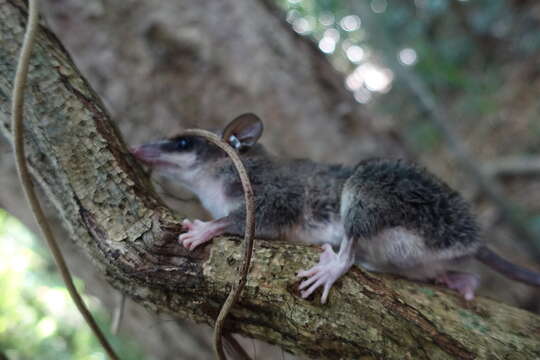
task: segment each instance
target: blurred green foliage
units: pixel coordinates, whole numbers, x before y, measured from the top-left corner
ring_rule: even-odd
[[[2,258],[0,265],[0,352],[5,354],[10,360],[34,359],[47,360],[105,360],[106,356],[73,303],[59,276],[48,252],[21,223],[0,208],[0,251]],[[114,336],[109,332],[110,320],[96,298],[83,295],[83,297],[113,346],[122,355],[122,359],[143,359],[142,355],[133,342]],[[84,284],[79,279],[75,279],[77,288],[84,294]]]
[[[501,75],[501,66],[537,53],[540,49],[540,35],[537,16],[530,11],[530,1],[478,0],[422,0],[400,1],[378,0],[347,1],[327,0],[277,0],[278,4],[286,11],[288,20],[296,31],[303,35],[310,36],[321,45],[325,37],[334,37],[335,42],[334,51],[327,47],[327,52],[338,69],[349,74],[363,64],[372,63],[379,67],[394,67],[392,62],[400,57],[402,49],[411,49],[416,56],[414,62],[405,66],[413,66],[416,73],[440,98],[459,94],[461,102],[458,109],[470,115],[488,115],[497,111],[497,104],[492,99],[492,94],[504,85]],[[348,32],[341,22],[350,15],[358,16],[361,26]],[[394,112],[400,110],[404,104],[385,96],[383,110]],[[360,61],[352,61],[346,50],[352,45],[361,47],[364,55]],[[374,92],[367,100],[376,100],[378,92],[368,89],[365,83],[351,91]],[[392,85],[398,89],[391,94],[406,97],[406,93],[400,90],[399,81]],[[362,103],[367,97],[361,97]]]

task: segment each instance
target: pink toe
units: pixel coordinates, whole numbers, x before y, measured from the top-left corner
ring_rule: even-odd
[[[313,275],[315,276],[310,277],[304,281],[300,284],[299,289],[302,290],[313,283],[320,279],[321,275],[319,274]]]
[[[301,277],[309,277],[313,275],[317,272],[317,270],[313,268],[312,268],[308,270],[299,271],[297,277],[303,278]]]
[[[192,227],[192,222],[188,219],[184,219],[182,222],[182,228],[185,229],[190,230]]]

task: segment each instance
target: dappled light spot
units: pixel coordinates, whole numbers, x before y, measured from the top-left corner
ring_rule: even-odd
[[[357,45],[351,45],[346,49],[346,53],[348,60],[354,63],[358,63],[362,61],[364,59],[365,53],[364,49],[361,47]]]
[[[354,91],[358,89],[362,86],[364,82],[362,77],[360,73],[355,71],[350,74],[350,75],[346,77],[345,83],[347,88],[352,91]]]
[[[340,27],[341,25],[342,29],[348,32],[354,31],[359,29],[361,25],[361,21],[358,15],[348,15],[344,17],[343,17],[340,22]]]
[[[336,44],[336,40],[330,37],[324,36],[319,42],[319,47],[321,51],[327,54],[332,54],[335,50]]]
[[[56,321],[49,317],[45,317],[38,322],[37,326],[38,334],[43,338],[53,335],[56,331],[57,329],[57,325]]]
[[[302,35],[309,33],[312,29],[312,27],[310,23],[307,19],[302,17],[295,20],[294,19],[293,26],[293,30]]]
[[[357,67],[346,79],[346,85],[350,90],[355,91],[359,89],[363,84],[369,91],[374,92],[385,93],[389,91],[394,77],[393,73],[390,69],[377,67],[372,63],[366,63]]]
[[[408,66],[414,65],[417,61],[417,54],[415,50],[411,48],[405,48],[401,50],[400,49],[398,56],[398,58],[401,64]]]

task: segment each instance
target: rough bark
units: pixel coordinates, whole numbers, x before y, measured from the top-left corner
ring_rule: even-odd
[[[148,359],[161,360],[174,359],[196,359],[200,360],[213,358],[213,353],[211,345],[211,328],[203,324],[197,324],[167,314],[151,311],[132,301],[128,300],[120,330],[120,334],[134,342],[148,355]],[[105,309],[109,310],[111,315],[118,303],[120,292],[116,291],[111,286],[104,278],[103,274],[89,261],[89,257],[70,239],[70,235],[63,227],[62,221],[58,218],[57,212],[45,196],[43,201],[61,247],[72,273],[84,280],[86,292],[99,298]],[[10,144],[5,137],[0,137],[0,151],[3,155],[0,159],[0,207],[5,209],[24,223],[35,233],[40,233],[29,210],[18,182]],[[10,44],[9,39],[18,35],[12,34],[8,35],[0,33],[0,57],[2,65],[7,65],[7,57],[15,54],[7,51],[10,46],[20,46],[20,43]],[[8,100],[11,92],[4,88],[0,93],[0,101],[2,108],[9,107]],[[11,82],[10,76],[3,72],[4,80]],[[7,12],[2,14],[2,18],[9,16]],[[8,114],[3,113],[0,118],[4,119]],[[45,8],[52,3],[44,2]],[[16,2],[16,6],[23,6]]]
[[[152,359],[163,360],[174,358],[179,359],[193,359],[200,360],[212,358],[213,354],[210,339],[211,332],[209,327],[197,325],[176,319],[169,315],[155,313],[144,308],[132,301],[128,301],[119,334],[127,336],[139,345]],[[63,227],[61,219],[54,216],[49,216],[49,221],[53,224],[53,228],[57,238],[60,242],[65,257],[69,267],[73,273],[84,280],[86,292],[98,297],[106,309],[112,310],[117,306],[119,294],[105,280],[102,273],[96,269],[85,254],[77,247]],[[24,196],[21,192],[15,174],[15,168],[7,145],[2,141],[0,145],[0,151],[7,155],[2,159],[0,173],[5,175],[0,177],[1,200],[0,207],[10,210],[11,214],[29,226],[34,233],[38,234],[39,230],[25,204],[20,205],[24,200]],[[49,205],[46,209],[51,214],[57,212]]]
[[[240,255],[238,242],[228,238],[215,239],[212,244],[190,254],[174,244],[182,216],[172,213],[156,196],[143,173],[130,156],[102,104],[52,34],[43,28],[39,35],[32,62],[25,110],[29,159],[35,178],[59,213],[73,240],[92,256],[95,265],[114,286],[149,308],[211,324],[232,282]],[[306,301],[298,297],[294,272],[315,263],[318,253],[313,247],[258,240],[248,284],[227,325],[230,330],[282,346],[289,351],[316,357],[415,359],[440,358],[486,358],[530,359],[540,357],[540,319],[530,313],[482,298],[467,306],[454,294],[427,285],[367,273],[356,268],[343,278],[332,291],[329,304],[321,307],[316,300]],[[0,33],[2,37],[0,60],[0,130],[9,138],[8,105],[15,60],[25,21],[25,9],[18,0],[1,0],[0,5]]]

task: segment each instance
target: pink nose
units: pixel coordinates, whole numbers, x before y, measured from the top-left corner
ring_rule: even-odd
[[[130,153],[136,156],[142,146],[131,146],[133,147],[129,147],[129,149],[128,149]]]
[[[134,155],[138,159],[144,161],[148,161],[153,160],[159,157],[161,153],[159,147],[155,144],[143,144],[143,145],[131,147],[129,149],[130,153]]]
[[[129,152],[137,158],[139,158],[142,154],[142,147],[144,146],[140,145],[142,146],[134,146],[129,148]]]

